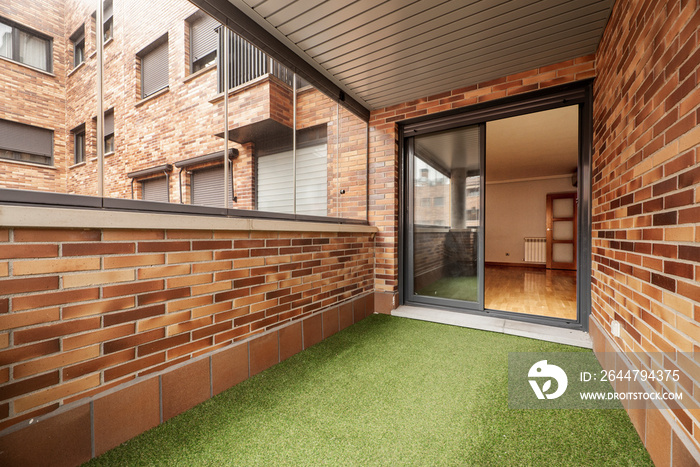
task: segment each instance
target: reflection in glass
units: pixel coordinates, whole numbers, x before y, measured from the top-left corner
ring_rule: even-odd
[[[16,132],[0,141],[0,172],[14,175],[0,177],[0,188],[27,189],[125,199],[168,202],[292,214],[367,219],[367,123],[339,104],[338,96],[330,97],[251,43],[228,29],[187,0],[162,2],[74,0],[63,9],[48,9],[40,2],[24,2],[21,14],[10,14],[0,25],[0,55],[18,63],[6,63],[7,70],[0,79],[0,88],[13,94],[5,99],[21,102],[20,111],[11,107],[0,122],[0,132],[9,125],[32,123],[43,138],[24,138],[37,144],[31,146],[16,144]],[[41,88],[34,74],[51,70],[63,70],[63,79]],[[31,32],[44,30],[46,24],[60,25],[54,38]],[[103,71],[100,96],[97,84],[98,58],[101,54]],[[101,4],[103,8],[104,38],[97,16]],[[98,140],[97,132],[102,123],[104,131]],[[47,174],[46,164],[58,169]],[[225,200],[226,185],[230,187],[230,197]],[[102,54],[96,53],[103,38]],[[62,53],[50,54],[53,46]]]
[[[2,23],[0,23],[0,56],[12,59],[12,27]]]
[[[415,144],[413,191],[413,236],[414,290],[417,295],[474,302],[478,301],[478,230],[480,223],[480,135],[478,126],[474,126],[416,137]]]

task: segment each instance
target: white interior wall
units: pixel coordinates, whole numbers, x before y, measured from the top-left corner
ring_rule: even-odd
[[[487,183],[485,195],[485,262],[514,263],[523,263],[524,247],[523,237],[546,237],[546,194],[551,193],[576,191],[571,182],[571,176],[567,175],[560,178],[512,182]]]

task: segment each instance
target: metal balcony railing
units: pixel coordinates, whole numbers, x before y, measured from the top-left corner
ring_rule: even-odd
[[[235,33],[230,33],[229,38],[229,89],[237,87],[267,74],[273,75],[291,87],[293,83],[294,73],[255,46]],[[224,79],[223,66],[218,66],[218,91],[223,93],[223,83]],[[219,50],[218,57],[222,57],[224,35],[219,28]]]

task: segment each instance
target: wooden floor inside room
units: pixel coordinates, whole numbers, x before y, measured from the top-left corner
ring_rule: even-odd
[[[576,320],[577,316],[576,291],[576,271],[541,269],[522,267],[492,266],[486,265],[485,270],[485,285],[484,296],[486,309],[515,312],[543,316]]]

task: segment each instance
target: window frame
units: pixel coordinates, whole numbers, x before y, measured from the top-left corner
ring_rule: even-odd
[[[73,159],[74,165],[80,164],[86,162],[86,127],[84,123],[70,131],[73,138]],[[81,153],[79,158],[79,147]],[[80,144],[79,143],[79,138],[81,139]]]
[[[170,75],[169,72],[169,51],[170,47],[169,40],[169,34],[166,32],[141,50],[136,55],[138,61],[139,61],[140,86],[139,99],[146,99],[164,90],[169,88]],[[146,93],[145,84],[144,59],[157,50],[164,45],[166,49],[165,57],[166,63],[167,79],[165,85]]]
[[[105,128],[105,133],[103,139],[103,148],[104,156],[108,156],[114,154],[116,151],[114,121],[114,110],[113,108],[104,112],[104,119],[107,119],[108,115],[112,115],[112,131],[108,133]],[[107,144],[111,139],[111,150],[107,150]]]
[[[114,18],[113,9],[113,0],[105,0],[103,3],[103,41],[106,43],[112,40],[114,35],[114,25],[113,16]],[[106,11],[109,6],[110,15],[107,17],[104,15],[105,9]]]
[[[53,39],[50,35],[45,34],[6,18],[0,15],[0,23],[11,28],[11,36],[12,40],[11,49],[12,58],[0,54],[0,58],[2,58],[38,71],[53,74]],[[43,69],[27,63],[20,61],[20,39],[19,41],[20,32],[24,33],[46,42],[45,50],[46,56],[47,69]]]
[[[11,125],[17,125],[21,127],[25,127],[44,132],[50,133],[50,138],[51,140],[48,155],[30,151],[22,151],[0,146],[0,161],[28,164],[34,165],[40,167],[55,167],[54,153],[55,131],[49,129],[26,124],[4,119],[0,119],[0,123],[5,122]],[[19,158],[19,156],[24,155],[44,158],[47,162],[40,162]],[[4,157],[5,152],[11,153],[14,157]],[[35,137],[30,139],[36,139],[36,135],[31,135]]]
[[[85,62],[85,28],[82,24],[70,37],[73,47],[73,68],[76,68]],[[80,50],[80,58],[78,62],[78,50]]]
[[[189,55],[189,74],[194,74],[206,69],[216,66],[218,62],[219,52],[219,30],[222,25],[212,18],[219,26],[214,30],[215,38],[215,46],[209,53],[195,60],[194,55],[194,31],[197,23],[201,21],[206,21],[209,17],[204,13],[199,11],[186,19],[188,29],[189,39],[187,44]]]

